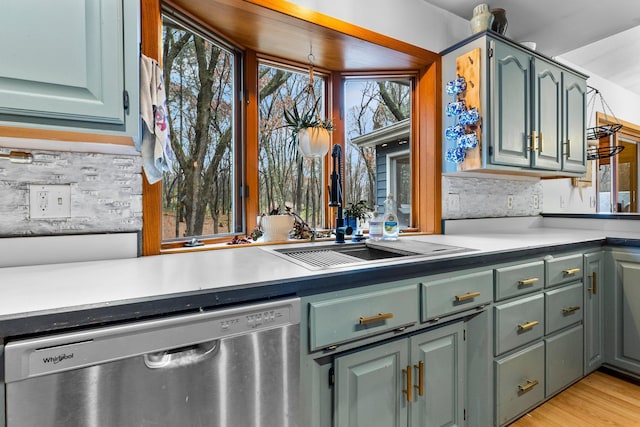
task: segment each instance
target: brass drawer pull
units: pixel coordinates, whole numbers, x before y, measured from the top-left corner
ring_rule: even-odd
[[[418,383],[415,387],[418,391],[418,395],[423,397],[424,393],[424,363],[423,361],[419,361],[417,366],[418,370]]]
[[[538,146],[538,152],[541,153],[543,152],[543,135],[541,131],[539,134],[538,141],[539,139]]]
[[[597,294],[597,275],[595,271],[592,273],[591,284],[592,286],[588,288],[588,292],[589,290],[593,295]]]
[[[479,292],[467,292],[466,294],[462,295],[455,295],[455,300],[459,302],[475,298],[480,296],[482,294]]]
[[[518,324],[518,330],[520,331],[524,331],[529,330],[538,325],[539,323],[539,321],[532,321],[522,324]]]
[[[530,135],[530,144],[529,151],[534,152],[537,150],[535,142],[536,138],[536,132],[534,131],[532,131]]]
[[[569,269],[563,270],[563,273],[566,275],[573,275],[578,273],[581,271],[580,268],[573,268]]]
[[[406,394],[407,403],[408,402],[412,402],[413,398],[412,391],[413,387],[412,382],[412,368],[409,364],[406,368],[406,369],[401,370],[406,374],[406,389],[402,391]]]
[[[569,306],[571,307],[563,308],[562,310],[563,314],[570,314],[580,309],[580,306]]]
[[[531,278],[527,279],[523,279],[518,281],[518,285],[521,286],[525,286],[533,284],[539,281],[541,279],[537,278]]]
[[[394,317],[393,313],[379,313],[376,315],[368,317],[360,316],[359,319],[359,323],[360,325],[364,325],[381,321],[393,318]]]
[[[537,380],[527,380],[525,384],[523,386],[522,384],[518,385],[518,388],[520,392],[526,392],[530,390],[539,384],[539,381]]]

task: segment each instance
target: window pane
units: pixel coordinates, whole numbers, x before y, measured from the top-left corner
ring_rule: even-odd
[[[345,199],[347,204],[363,200],[371,207],[383,212],[384,201],[388,194],[392,194],[396,202],[401,229],[411,226],[411,160],[410,153],[411,107],[411,93],[412,81],[408,79],[378,80],[359,80],[345,80],[346,136],[347,140],[345,162]]]
[[[303,158],[291,140],[291,130],[287,128],[284,118],[285,109],[290,111],[295,103],[300,113],[307,111],[313,105],[305,91],[309,84],[309,74],[287,70],[262,63],[259,67],[259,190],[259,203],[260,213],[267,213],[279,207],[283,212],[285,204],[290,207],[297,213],[312,227],[322,228],[323,222],[323,161]],[[323,78],[314,74],[314,92],[323,115],[324,109],[323,98],[325,82]]]
[[[235,211],[233,190],[234,185],[234,54],[220,45],[204,38],[164,18],[163,23],[163,65],[172,149],[176,155],[174,170],[165,174],[163,181],[163,239],[226,234],[235,229],[234,219]]]

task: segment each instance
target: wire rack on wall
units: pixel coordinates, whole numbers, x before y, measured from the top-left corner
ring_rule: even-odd
[[[612,135],[617,132],[622,128],[622,124],[619,123],[613,112],[598,89],[588,86],[587,97],[589,97],[587,104],[587,109],[589,113],[590,120],[593,120],[595,111],[596,99],[599,99],[603,114],[606,122],[609,122],[609,124],[597,126],[589,127],[586,130],[588,140],[597,140]],[[609,119],[609,114],[613,118]]]
[[[623,146],[602,146],[604,147],[596,146],[588,147],[586,151],[588,161],[589,160],[602,159],[611,157],[620,153],[624,148]]]

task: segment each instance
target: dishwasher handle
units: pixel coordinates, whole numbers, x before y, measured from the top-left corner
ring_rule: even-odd
[[[165,368],[169,369],[175,367],[196,364],[208,359],[214,355],[219,346],[219,340],[214,340],[208,342],[162,351],[147,353],[143,355],[145,365],[150,369],[158,369]]]

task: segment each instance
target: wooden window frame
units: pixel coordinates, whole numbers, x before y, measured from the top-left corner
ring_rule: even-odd
[[[433,54],[425,60],[426,64],[415,72],[415,85],[412,97],[412,121],[411,128],[412,140],[411,163],[413,176],[412,187],[412,217],[418,231],[427,234],[436,234],[441,232],[441,113],[441,60],[439,55]],[[258,208],[258,173],[257,168],[258,144],[258,119],[257,74],[248,70],[257,70],[260,55],[252,49],[244,49],[244,122],[243,126],[244,182],[248,189],[245,194],[243,206],[246,230],[253,229]],[[194,249],[181,248],[183,242],[162,243],[162,183],[150,184],[143,176],[143,217],[142,254],[146,256]],[[296,19],[303,19],[309,22],[318,22],[330,29],[339,27],[341,33],[358,35],[375,43],[381,40],[385,46],[403,51],[410,50],[411,46],[314,12],[310,15],[309,10],[298,7],[291,7],[288,2],[272,1],[268,6],[270,11],[280,12]],[[161,62],[161,49],[162,25],[160,0],[141,0],[142,53]],[[327,104],[330,108],[330,114],[336,126],[332,140],[344,145],[344,121],[342,113],[343,85],[338,83],[348,73],[338,70],[331,70],[327,80]],[[325,219],[331,225],[335,216],[334,210],[325,206]],[[204,243],[218,243],[228,241],[233,237],[204,239]],[[376,71],[369,70],[360,72],[361,76],[376,76]],[[329,168],[325,168],[325,182],[329,181]],[[405,75],[411,75],[411,70],[396,71]],[[382,75],[394,74],[388,71],[378,71]],[[260,4],[262,0],[249,0],[250,3]],[[205,246],[197,250],[214,248]],[[284,64],[290,61],[277,60]]]

